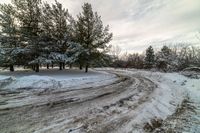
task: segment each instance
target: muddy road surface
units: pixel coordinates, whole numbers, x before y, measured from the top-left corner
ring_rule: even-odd
[[[25,90],[9,91],[0,91],[0,133],[31,133],[33,132],[38,133],[102,133],[111,132],[116,133],[127,132],[131,132],[134,127],[133,124],[130,128],[130,123],[136,115],[135,110],[141,106],[147,101],[151,99],[151,95],[157,86],[153,82],[146,78],[136,75],[127,74],[119,73],[115,71],[107,71],[115,74],[118,76],[118,80],[109,85],[93,88],[93,87],[68,91],[63,90],[61,91],[57,91],[45,90],[41,92],[34,91],[23,89]]]

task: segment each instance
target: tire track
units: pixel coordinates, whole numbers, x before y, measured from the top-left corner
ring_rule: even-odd
[[[21,97],[20,101],[26,103],[16,107],[4,108],[0,108],[0,131],[5,133],[14,132],[19,133],[40,132],[44,133],[46,132],[50,133],[59,132],[67,132],[71,133],[76,132],[87,132],[96,133],[107,132],[111,132],[119,128],[123,128],[123,125],[127,124],[130,120],[135,118],[129,114],[132,114],[136,108],[146,102],[150,98],[150,94],[153,92],[156,87],[154,83],[147,79],[142,77],[138,77],[134,75],[121,74],[111,71],[107,71],[116,74],[119,78],[118,82],[112,84],[107,86],[103,86],[95,88],[87,88],[73,91],[51,92],[46,92],[41,95],[33,93],[17,93],[13,95],[9,95],[8,99],[16,98]],[[23,99],[20,94],[25,95],[32,98],[34,100],[27,103]],[[5,100],[7,95],[1,95]]]

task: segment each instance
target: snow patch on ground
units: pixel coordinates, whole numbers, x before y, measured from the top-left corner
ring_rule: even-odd
[[[110,74],[105,72],[100,72],[92,71],[87,74],[81,71],[75,70],[65,70],[61,71],[53,70],[44,70],[36,75],[32,75],[36,73],[34,73],[29,71],[26,72],[18,71],[14,73],[4,72],[6,73],[1,73],[0,78],[0,83],[5,83],[8,79],[12,78],[14,80],[5,86],[4,84],[4,86],[0,84],[0,89],[8,89],[12,90],[23,89],[42,89],[40,90],[47,89],[51,89],[55,90],[60,89],[79,89],[89,87],[95,87],[103,85],[111,84],[117,80],[117,78],[114,74]]]
[[[53,78],[52,77],[44,76],[30,75],[32,76],[26,76],[18,78],[17,78],[11,83],[5,87],[3,88],[6,89],[14,89],[12,90],[19,89],[40,89],[53,88],[57,88],[59,86],[57,81]]]
[[[136,70],[138,71],[133,71],[136,75],[140,75],[149,79],[155,83],[156,83],[158,87],[157,87],[152,95],[152,96],[151,100],[145,103],[144,104],[144,105],[138,108],[136,118],[130,123],[133,125],[142,125],[147,122],[150,124],[152,119],[166,119],[168,116],[173,114],[176,110],[179,105],[180,105],[186,94],[185,95],[185,90],[182,86],[181,88],[180,85],[174,84],[174,80],[172,80],[172,76],[173,77],[179,78],[176,76],[180,74],[174,73],[176,74],[169,74],[157,72],[140,71]],[[136,126],[135,129],[133,132],[143,132],[140,126],[138,130]]]
[[[155,72],[139,70],[131,69],[128,69],[124,70],[118,70],[121,71],[125,71],[128,73],[133,73],[137,75],[140,75],[149,79],[158,85],[158,87],[152,95],[152,99],[149,101],[145,103],[137,109],[136,118],[126,127],[127,131],[132,128],[134,124],[135,125],[133,133],[141,132],[145,132],[137,125],[142,125],[142,123],[146,123],[147,122],[151,124],[151,120],[154,119],[162,119],[164,120],[169,116],[175,113],[176,109],[181,105],[182,101],[188,97],[192,100],[193,103],[197,105],[196,107],[197,113],[194,117],[200,120],[199,112],[200,108],[199,103],[200,105],[200,79],[196,79],[187,77],[183,75],[180,73],[167,73]],[[194,126],[194,130],[198,128]],[[110,68],[106,68],[110,70],[112,69]]]
[[[143,130],[143,126],[146,122],[151,124],[151,120],[154,119],[160,119],[164,120],[165,119],[169,116],[176,112],[177,107],[179,107],[187,94],[186,89],[183,85],[186,79],[185,77],[177,73],[168,73],[154,72],[142,70],[130,69],[118,69],[106,68],[106,70],[112,70],[137,76],[141,77],[145,77],[153,82],[157,85],[157,87],[151,95],[150,93],[150,100],[146,102],[141,105],[133,112],[132,117],[133,115],[135,116],[133,120],[120,131],[133,132],[135,133],[140,132],[144,132]],[[101,68],[97,69],[101,71]],[[130,130],[130,129],[134,129],[135,130]]]
[[[181,87],[181,88],[185,88],[186,92],[189,96],[189,97],[193,99],[200,100],[200,79],[195,79],[183,76],[183,75],[176,73],[172,73],[170,74],[166,74],[165,77],[168,78],[169,78],[174,81],[174,85],[175,84]]]

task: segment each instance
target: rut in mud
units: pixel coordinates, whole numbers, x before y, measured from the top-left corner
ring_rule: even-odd
[[[150,95],[156,87],[154,83],[147,79],[146,78],[134,76],[135,75],[130,76],[123,74],[118,74],[119,80],[111,85],[98,87],[99,88],[88,88],[71,91],[54,92],[48,91],[41,93],[30,92],[26,90],[21,90],[18,92],[0,92],[0,94],[4,101],[1,102],[0,107],[0,132],[8,133],[13,132],[27,133],[30,132],[70,132],[68,133],[77,132],[116,132],[121,129],[135,116],[130,114],[133,113],[136,108],[149,99]],[[15,100],[17,105],[13,107],[9,102]],[[31,98],[31,100],[27,99]]]

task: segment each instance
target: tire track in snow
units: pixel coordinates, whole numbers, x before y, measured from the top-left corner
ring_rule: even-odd
[[[107,86],[103,86],[95,88],[82,89],[74,91],[58,92],[54,93],[49,92],[45,94],[40,95],[36,95],[32,93],[28,93],[22,94],[32,98],[33,101],[21,106],[17,106],[17,108],[5,108],[0,111],[0,131],[5,133],[14,132],[26,133],[33,132],[49,132],[47,133],[56,132],[71,132],[69,133],[78,132],[108,132],[117,131],[118,128],[123,128],[130,120],[134,118],[134,110],[139,106],[146,102],[156,86],[154,83],[147,79],[142,77],[132,76],[111,71],[111,73],[117,74],[120,80],[113,84]],[[21,97],[21,102],[28,102]],[[13,97],[16,98],[20,95],[16,94]],[[9,99],[13,99],[12,98],[12,95],[10,95]]]

